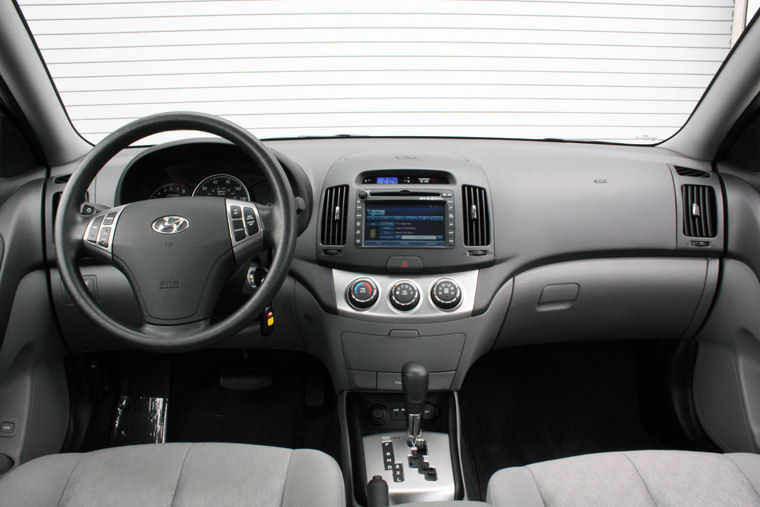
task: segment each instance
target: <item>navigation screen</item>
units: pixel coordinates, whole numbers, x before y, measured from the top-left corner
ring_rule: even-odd
[[[407,247],[444,247],[446,243],[445,232],[446,227],[445,216],[445,202],[422,203],[418,202],[367,202],[364,246]]]

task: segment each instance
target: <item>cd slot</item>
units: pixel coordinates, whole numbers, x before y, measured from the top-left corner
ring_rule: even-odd
[[[371,195],[374,197],[394,197],[427,196],[440,197],[442,192],[409,191],[411,190],[401,190],[399,191],[371,191]]]

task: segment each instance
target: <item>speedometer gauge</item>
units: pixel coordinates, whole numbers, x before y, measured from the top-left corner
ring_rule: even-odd
[[[252,201],[248,190],[242,181],[236,177],[226,174],[215,174],[204,179],[198,184],[193,193],[193,196],[208,196],[223,197],[237,200]]]
[[[168,183],[163,185],[158,188],[150,195],[150,199],[154,199],[170,197],[178,197],[187,196],[189,192],[187,187],[185,185],[176,183]]]

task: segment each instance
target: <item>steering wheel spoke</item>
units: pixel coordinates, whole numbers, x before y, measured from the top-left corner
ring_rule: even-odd
[[[230,199],[226,199],[225,202],[230,240],[233,247],[233,252],[237,266],[242,265],[264,249],[268,228],[259,210],[267,207],[260,204]]]
[[[112,250],[116,233],[116,227],[121,214],[128,205],[124,205],[113,208],[98,211],[95,215],[91,216],[84,226],[84,230],[79,237],[79,241],[84,245],[84,250],[91,256],[97,260],[104,263],[111,263],[113,259],[112,256]]]

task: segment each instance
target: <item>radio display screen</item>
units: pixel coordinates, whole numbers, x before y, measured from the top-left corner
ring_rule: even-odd
[[[427,202],[392,201],[386,202],[370,201],[366,203],[364,237],[364,246],[375,247],[446,247],[446,203],[441,201]]]

